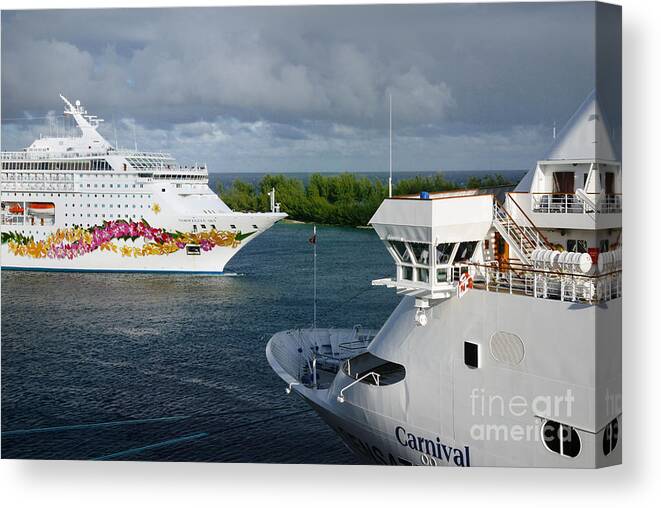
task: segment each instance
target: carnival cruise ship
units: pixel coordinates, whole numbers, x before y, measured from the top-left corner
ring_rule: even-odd
[[[621,163],[597,97],[593,92],[571,118],[546,155],[527,174],[516,188],[502,197],[488,191],[470,190],[396,197],[384,201],[370,221],[394,262],[395,276],[372,282],[402,294],[401,302],[380,330],[352,329],[294,329],[277,333],[268,342],[266,353],[270,365],[286,384],[286,392],[300,394],[337,433],[351,450],[366,462],[388,465],[461,466],[522,466],[593,468],[621,463],[621,322],[622,294]]]
[[[66,106],[64,113],[73,118],[81,135],[73,137],[42,137],[22,151],[2,152],[1,195],[2,268],[48,270],[222,273],[228,261],[244,246],[287,215],[280,212],[272,190],[272,213],[234,213],[208,186],[207,165],[179,165],[170,154],[116,149],[101,136],[97,129],[102,120],[87,113],[78,100],[74,105],[61,96]]]

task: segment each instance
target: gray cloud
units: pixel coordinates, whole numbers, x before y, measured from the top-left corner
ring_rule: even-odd
[[[2,12],[2,118],[38,116],[59,107],[58,93],[81,99],[90,111],[114,121],[119,136],[132,140],[133,122],[141,145],[155,149],[169,149],[181,157],[206,158],[219,168],[230,169],[379,169],[384,167],[388,93],[393,95],[400,164],[410,169],[482,169],[489,164],[506,169],[518,169],[536,159],[533,150],[548,143],[552,121],[564,122],[594,85],[594,5],[590,4],[530,4],[236,8],[39,11]],[[29,141],[35,126],[3,119],[3,148],[17,148]],[[108,123],[103,132],[112,140],[115,132]]]

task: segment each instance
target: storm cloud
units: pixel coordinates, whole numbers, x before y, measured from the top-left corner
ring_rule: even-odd
[[[379,6],[138,9],[37,11],[2,12],[2,149],[20,149],[54,123],[41,117],[62,112],[58,94],[81,100],[90,112],[106,118],[101,132],[114,144],[115,131],[120,145],[133,147],[134,137],[141,149],[168,150],[184,161],[208,161],[211,170],[234,171],[340,170],[383,170],[387,163],[388,94],[394,98],[395,164],[399,170],[526,169],[549,145],[554,121],[561,125],[595,86],[595,6],[591,3],[559,4],[468,4]]]

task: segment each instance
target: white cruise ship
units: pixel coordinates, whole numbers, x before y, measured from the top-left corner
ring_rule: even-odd
[[[119,150],[110,145],[97,131],[101,119],[88,115],[78,100],[74,105],[61,96],[66,105],[64,113],[74,119],[82,135],[75,137],[44,137],[36,140],[25,150],[14,152],[2,152],[1,195],[2,268],[44,270],[179,272],[218,274],[223,272],[226,264],[241,248],[287,215],[278,211],[272,194],[272,213],[234,213],[208,186],[207,165],[181,166],[169,154]]]
[[[394,261],[396,275],[372,283],[396,290],[404,298],[380,330],[298,329],[279,332],[270,339],[265,353],[271,366],[293,392],[304,398],[363,461],[379,464],[443,466],[599,467],[621,463],[621,311],[622,307],[621,274],[621,166],[596,96],[592,93],[560,133],[549,153],[532,168],[515,190],[502,197],[479,190],[402,196],[385,200],[370,221]]]

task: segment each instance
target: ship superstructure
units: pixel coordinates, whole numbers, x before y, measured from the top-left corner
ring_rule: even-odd
[[[223,273],[226,264],[243,246],[287,215],[274,209],[271,213],[235,213],[210,189],[206,165],[181,165],[169,154],[116,149],[101,136],[97,129],[102,120],[87,113],[78,100],[74,105],[61,96],[66,105],[64,113],[73,118],[80,132],[78,137],[42,137],[22,151],[2,152],[1,195],[2,267],[17,269]]]
[[[270,338],[266,353],[271,366],[287,384],[288,391],[300,394],[364,461],[380,464],[407,465],[597,467],[621,462],[621,318],[622,292],[621,165],[596,95],[592,93],[566,125],[549,151],[512,191],[502,195],[488,190],[467,190],[386,198],[370,221],[395,263],[395,276],[372,282],[395,290],[404,297],[380,330],[307,329],[283,331]]]

